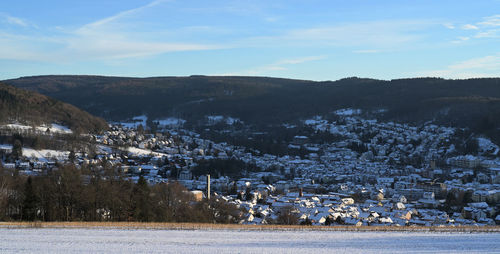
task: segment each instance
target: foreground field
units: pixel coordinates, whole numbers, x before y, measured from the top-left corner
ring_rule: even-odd
[[[419,232],[358,232],[336,231],[304,231],[300,230],[278,231],[265,231],[228,229],[214,230],[209,229],[187,230],[115,228],[104,227],[82,228],[5,228],[0,228],[0,253],[128,253],[132,252],[149,253],[299,253],[375,253],[497,253],[500,248],[500,233],[467,233]]]
[[[398,227],[392,226],[363,226],[359,227],[351,226],[312,226],[290,225],[250,225],[228,224],[192,223],[151,222],[0,222],[0,228],[97,228],[120,229],[150,229],[173,230],[232,230],[255,231],[358,231],[371,231],[384,232],[388,231],[403,232],[455,232],[478,233],[500,233],[500,226],[433,226],[429,227],[421,226]]]

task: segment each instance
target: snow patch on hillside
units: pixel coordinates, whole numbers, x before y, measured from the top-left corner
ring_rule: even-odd
[[[319,116],[316,116],[311,119],[308,119],[304,121],[304,124],[310,126],[312,126],[315,130],[326,131],[328,127],[328,121],[321,118],[323,117]]]
[[[131,121],[130,121],[115,123],[122,126],[123,127],[131,129],[135,129],[138,128],[139,125],[142,125],[145,129],[146,125],[146,122],[148,118],[146,115],[139,115],[141,116],[137,116],[133,117]]]
[[[347,108],[345,109],[340,109],[335,111],[334,113],[341,116],[347,116],[358,115],[362,113],[362,111],[361,109],[357,109]]]
[[[6,144],[0,144],[0,150],[10,150],[12,149],[12,145]]]
[[[30,148],[23,148],[23,156],[31,158],[35,158],[39,161],[47,161],[55,159],[58,160],[67,160],[70,152],[68,151],[53,150],[47,149],[37,150]]]
[[[206,116],[208,121],[208,124],[216,124],[222,122],[223,122],[229,125],[232,125],[237,122],[241,122],[241,120],[240,119],[226,116],[218,115],[208,115],[210,116]]]
[[[178,118],[172,117],[171,117],[164,119],[155,120],[153,121],[159,125],[157,126],[161,128],[168,127],[178,127],[183,125],[186,121],[186,120]]]
[[[49,125],[34,126],[34,128],[31,126],[24,125],[16,123],[11,123],[13,124],[8,124],[3,126],[10,129],[25,131],[36,130],[34,131],[41,132],[47,132],[48,129],[50,133],[66,134],[70,134],[73,133],[68,127],[61,125],[53,123],[49,126]]]
[[[165,154],[156,152],[150,151],[152,150],[138,148],[134,147],[127,147],[125,150],[129,152],[129,154],[137,156],[146,156],[150,155],[157,156],[168,156]]]
[[[483,153],[490,153],[494,155],[497,155],[500,149],[500,148],[489,139],[485,138],[477,138],[480,152]]]
[[[52,160],[67,160],[70,152],[68,151],[58,150],[44,149],[38,150],[31,148],[22,148],[22,153],[24,157],[37,159],[38,161],[42,161],[46,162]],[[3,150],[12,150],[12,145],[8,144],[0,144],[0,149]]]

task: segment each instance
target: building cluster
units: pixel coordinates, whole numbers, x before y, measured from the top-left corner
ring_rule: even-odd
[[[500,224],[500,161],[498,157],[499,148],[486,138],[478,138],[479,148],[477,154],[461,154],[455,141],[457,129],[429,124],[418,126],[364,119],[354,111],[340,111],[335,122],[316,117],[303,123],[318,132],[326,132],[339,136],[338,141],[327,143],[314,143],[306,136],[296,136],[287,149],[305,149],[308,153],[305,157],[291,156],[280,156],[251,152],[245,148],[203,139],[199,134],[177,127],[149,135],[137,129],[116,125],[102,135],[93,136],[98,148],[91,152],[76,152],[71,160],[78,166],[87,164],[115,166],[135,181],[141,174],[152,184],[177,180],[191,191],[207,190],[207,176],[193,174],[193,169],[201,161],[236,159],[255,166],[259,170],[242,172],[243,177],[234,179],[224,175],[212,175],[209,185],[215,196],[237,205],[246,214],[240,223],[249,224],[277,223],[286,213],[298,219],[297,223],[319,225],[491,225]],[[3,162],[4,168],[16,168],[26,174],[40,174],[57,166],[57,162],[69,161],[70,151],[32,151],[25,147],[24,159],[9,163]],[[7,154],[12,146],[0,144],[0,153]],[[283,128],[295,128],[289,124]]]

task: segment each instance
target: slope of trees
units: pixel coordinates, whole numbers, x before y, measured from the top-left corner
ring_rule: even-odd
[[[103,119],[95,117],[71,105],[31,91],[28,91],[0,83],[0,122],[13,121],[24,123],[32,125],[59,123],[67,126],[76,132],[96,132],[107,129],[107,124]]]
[[[7,174],[0,168],[0,220],[17,220],[66,221],[110,221],[175,222],[235,223],[239,220],[240,212],[236,207],[216,198],[195,202],[190,192],[177,182],[149,185],[142,176],[135,184],[116,172],[115,168],[104,167],[99,169],[93,168],[76,169],[73,165],[64,165],[44,176],[28,177]]]

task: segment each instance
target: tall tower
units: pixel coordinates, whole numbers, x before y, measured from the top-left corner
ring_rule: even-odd
[[[207,188],[206,192],[207,192],[206,194],[207,200],[210,199],[210,174],[207,174]]]

